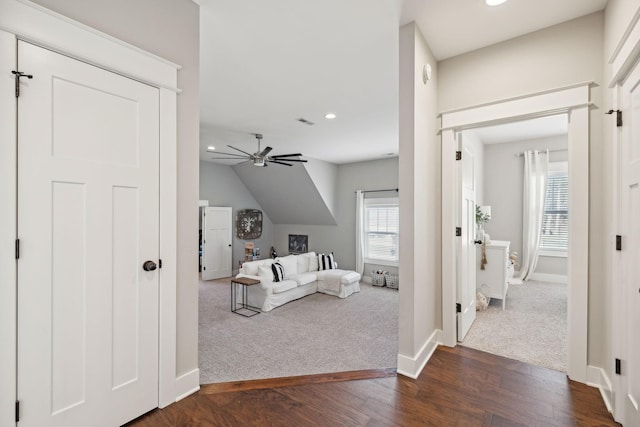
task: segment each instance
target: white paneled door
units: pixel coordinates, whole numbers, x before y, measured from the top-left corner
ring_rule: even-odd
[[[18,42],[18,64],[20,71],[33,75],[33,79],[21,79],[21,94],[18,100],[18,206],[20,250],[18,265],[18,396],[21,407],[20,426],[118,426],[158,406],[158,328],[159,270],[145,271],[143,264],[148,260],[158,264],[159,242],[159,94],[158,89],[30,44]]]
[[[232,207],[205,207],[203,213],[203,259],[202,280],[208,280],[232,276]]]
[[[457,340],[462,342],[476,318],[476,294],[475,263],[476,259],[475,236],[475,197],[474,158],[473,153],[466,148],[462,142],[462,135],[459,134],[460,151],[462,156],[458,162],[458,202],[459,206],[458,213],[458,223],[461,227],[461,235],[457,239],[457,302],[460,308],[457,314]]]
[[[621,271],[621,306],[616,308],[620,330],[616,331],[622,334],[620,353],[621,365],[618,395],[623,399],[622,403],[624,412],[623,425],[640,426],[640,335],[638,331],[640,324],[640,153],[640,65],[636,65],[635,69],[622,87],[621,99],[623,104],[624,119],[620,151],[620,205],[622,234]]]

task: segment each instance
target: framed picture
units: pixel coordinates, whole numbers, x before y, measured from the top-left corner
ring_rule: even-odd
[[[236,228],[236,234],[239,239],[248,240],[258,239],[262,233],[262,224],[263,220],[262,211],[255,209],[245,209],[237,211]]]
[[[308,235],[296,235],[288,234],[288,247],[289,253],[306,253],[308,250]]]

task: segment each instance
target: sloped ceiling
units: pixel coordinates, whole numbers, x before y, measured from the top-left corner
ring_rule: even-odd
[[[327,202],[303,164],[297,164],[291,167],[279,165],[271,165],[267,167],[257,167],[249,162],[233,166],[233,169],[274,224],[327,225],[336,225],[336,220],[332,211],[334,207],[332,199]],[[323,191],[329,197],[333,197],[329,192]],[[313,158],[308,161],[314,162]]]

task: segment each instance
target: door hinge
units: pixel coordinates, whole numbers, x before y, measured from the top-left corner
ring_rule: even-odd
[[[460,227],[456,227],[455,232],[455,234],[457,237],[462,236],[462,228]]]
[[[621,251],[622,249],[622,236],[620,235],[616,235],[616,251]]]
[[[616,125],[617,127],[621,127],[623,126],[622,115],[622,111],[620,110],[610,110],[605,113],[606,114],[610,115],[613,114],[615,111],[616,115]]]
[[[20,420],[20,402],[17,400],[15,403],[15,422],[19,422]]]
[[[19,259],[20,255],[20,239],[16,239],[15,242],[15,259]]]
[[[457,313],[461,313],[462,309],[461,311],[461,305],[460,303],[456,303],[456,311]]]
[[[159,259],[158,268],[160,268],[161,270],[163,263],[162,265],[162,261],[163,260]]]
[[[13,73],[15,77],[15,96],[17,99],[20,95],[20,79],[21,77],[25,77],[29,79],[33,79],[33,75],[26,74],[22,72],[16,71],[15,70],[11,72]]]
[[[462,152],[460,151],[456,151],[456,160],[458,161],[462,159]]]
[[[617,375],[621,375],[621,360],[617,358],[615,360],[615,374]]]

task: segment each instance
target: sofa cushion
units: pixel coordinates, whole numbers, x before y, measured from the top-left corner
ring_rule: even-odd
[[[290,256],[276,258],[276,262],[280,263],[283,266],[285,275],[283,276],[288,278],[289,276],[297,274],[297,256],[293,255],[288,255]]]
[[[335,264],[333,252],[329,254],[319,254],[318,257],[319,271],[325,270],[336,269]]]
[[[317,256],[315,252],[310,252],[306,254],[309,258],[309,267],[308,272],[313,272],[318,271],[318,260]]]
[[[341,277],[341,283],[343,284],[347,284],[355,282],[360,280],[361,276],[360,274],[354,271],[344,271],[344,273]]]
[[[305,273],[299,273],[295,275],[288,277],[288,279],[295,280],[299,286],[305,285],[313,282],[317,280],[317,274],[309,272]]]
[[[274,281],[274,276],[271,267],[261,266],[260,265],[258,273],[258,277],[261,282],[265,282],[269,283]]]
[[[262,261],[259,260],[257,261],[244,262],[242,266],[244,273],[245,274],[254,276],[259,274],[258,273],[259,268],[262,264]]]
[[[292,280],[283,280],[283,281],[275,283],[274,284],[273,289],[273,293],[275,294],[285,292],[292,289],[297,287],[298,286],[296,281]]]
[[[301,254],[296,256],[297,264],[297,273],[305,273],[309,271],[309,258],[307,253],[303,254]]]
[[[284,267],[278,262],[274,262],[271,267],[273,274],[273,278],[274,282],[279,282],[283,281],[285,276],[285,272]]]

